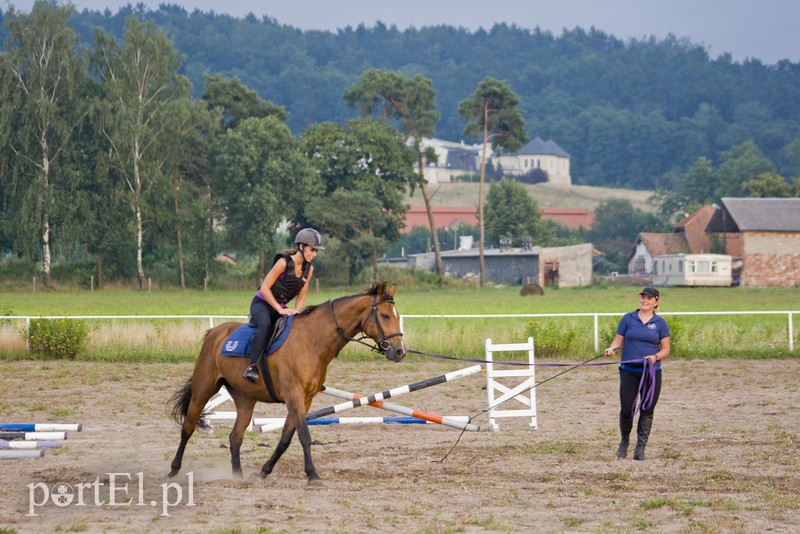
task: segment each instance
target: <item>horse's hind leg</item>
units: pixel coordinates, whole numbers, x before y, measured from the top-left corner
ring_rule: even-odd
[[[237,415],[236,419],[229,437],[231,456],[232,471],[234,476],[238,477],[242,477],[242,471],[240,457],[240,451],[244,435],[252,420],[254,407],[256,402],[255,400],[231,391],[232,396],[236,405]]]
[[[173,477],[180,471],[182,464],[182,460],[186,446],[194,431],[198,424],[202,427],[207,426],[202,417],[205,406],[208,401],[218,389],[216,383],[208,380],[200,380],[196,382],[196,376],[193,376],[191,383],[191,388],[183,392],[184,397],[187,397],[188,406],[181,429],[181,434],[179,446],[175,456],[171,464],[171,470],[168,476]]]

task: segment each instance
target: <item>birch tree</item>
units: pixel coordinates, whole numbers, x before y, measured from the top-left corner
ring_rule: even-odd
[[[140,288],[147,286],[142,259],[145,213],[147,209],[146,194],[155,189],[170,190],[162,183],[170,179],[164,176],[163,168],[170,146],[175,143],[185,122],[184,104],[190,97],[190,83],[177,72],[183,61],[163,31],[158,30],[152,21],[141,22],[131,16],[127,21],[122,46],[111,36],[98,29],[95,33],[95,43],[91,54],[93,71],[103,83],[104,101],[100,131],[108,144],[113,174],[123,181],[127,189],[135,225],[136,267]]]
[[[44,285],[51,288],[53,220],[69,200],[69,172],[59,167],[72,140],[72,133],[85,115],[85,107],[80,96],[80,86],[86,81],[84,66],[76,50],[77,35],[68,25],[68,19],[75,9],[70,6],[61,6],[42,0],[36,0],[29,15],[10,9],[6,21],[8,32],[3,52],[0,56],[8,100],[4,106],[7,152],[16,160],[6,166],[12,181],[8,188],[14,208],[14,232],[29,243],[39,243],[36,247],[41,254]],[[27,239],[29,229],[38,233],[38,239]]]

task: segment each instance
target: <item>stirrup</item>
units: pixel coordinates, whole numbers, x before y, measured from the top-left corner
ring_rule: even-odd
[[[244,378],[252,383],[258,383],[259,374],[258,369],[256,364],[251,364],[246,370],[243,375],[243,379]]]

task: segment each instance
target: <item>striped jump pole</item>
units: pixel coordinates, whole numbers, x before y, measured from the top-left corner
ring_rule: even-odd
[[[0,449],[27,449],[50,448],[60,448],[61,446],[60,442],[56,441],[10,441],[0,440]]]
[[[427,424],[431,422],[415,417],[396,416],[380,417],[337,417],[319,418],[307,421],[307,425],[324,425],[347,424]],[[278,418],[258,418],[254,421],[265,431],[277,430],[282,428],[285,422],[285,418],[276,417]],[[468,420],[468,416],[451,416],[451,419],[457,420],[462,419],[465,424]]]
[[[377,401],[369,405],[429,422],[462,430],[473,431],[479,431],[480,427],[477,425],[463,422],[453,417],[443,416],[409,408],[388,402],[381,401]],[[338,398],[353,400],[361,397],[359,395],[327,386],[323,386],[322,392]]]
[[[65,440],[67,439],[67,432],[40,432],[36,431],[30,432],[18,431],[0,431],[0,440]]]
[[[483,368],[479,365],[473,366],[434,377],[418,382],[398,387],[388,391],[354,399],[350,401],[329,407],[306,414],[307,421],[334,414],[339,412],[373,403],[404,394],[447,382],[461,377],[471,375],[480,372]],[[268,428],[261,428],[262,432],[270,429]]]
[[[39,457],[43,457],[45,453],[44,449],[36,449],[34,450],[0,450],[0,459],[15,459],[22,458]]]
[[[82,424],[72,424],[50,423],[39,424],[31,423],[0,423],[0,431],[11,431],[34,432],[68,431],[82,431]]]

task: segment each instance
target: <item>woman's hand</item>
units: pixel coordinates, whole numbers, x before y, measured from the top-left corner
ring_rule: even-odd
[[[616,348],[609,347],[604,350],[604,356],[609,357],[613,356],[614,354],[618,349]]]

